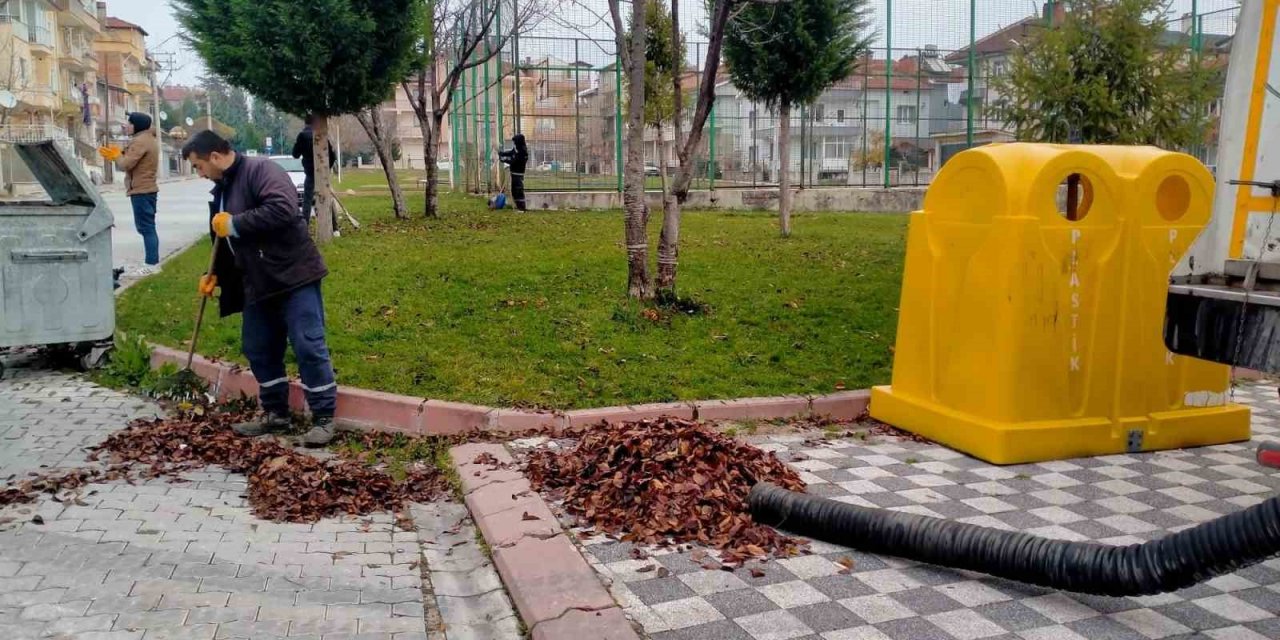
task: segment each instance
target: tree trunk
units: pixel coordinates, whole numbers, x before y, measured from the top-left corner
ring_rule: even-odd
[[[315,195],[316,237],[317,244],[325,244],[333,240],[333,227],[335,212],[331,179],[331,171],[328,154],[329,142],[329,124],[328,115],[314,114],[313,129],[314,133],[313,156],[316,176]]]
[[[631,44],[627,62],[628,86],[626,158],[624,169],[624,202],[625,240],[628,258],[628,295],[635,299],[650,299],[652,292],[647,260],[648,252],[646,221],[647,217],[643,155],[643,121],[645,69],[645,2],[633,2]]]
[[[426,217],[434,218],[439,216],[438,154],[439,150],[439,136],[443,126],[444,114],[438,110],[431,113],[432,122],[429,128],[425,127],[424,136],[424,159],[426,174],[425,196],[426,202]],[[453,162],[457,162],[458,158],[453,158]]]
[[[408,214],[403,192],[399,184],[395,169],[392,151],[392,137],[386,126],[379,106],[357,114],[356,118],[365,130],[374,146],[386,176],[393,200],[394,213],[397,219],[408,219]]]
[[[791,105],[786,102],[782,102],[779,107],[779,167],[778,171],[780,192],[779,197],[779,212],[782,237],[789,237],[791,233],[791,202],[792,196],[790,182],[789,162],[790,142],[790,119]]]
[[[668,188],[666,177],[666,166],[661,166],[662,184],[663,220],[658,248],[656,293],[659,298],[675,299],[675,291],[678,260],[678,249],[681,208],[676,197]],[[664,155],[661,151],[663,147],[663,138],[660,126],[657,135],[660,157]],[[661,158],[660,162],[665,165]]]

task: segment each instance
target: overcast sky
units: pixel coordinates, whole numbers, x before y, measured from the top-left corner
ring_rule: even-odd
[[[194,84],[204,71],[199,59],[177,35],[179,27],[168,0],[107,0],[107,14],[137,24],[148,32],[147,47],[149,51],[174,54],[175,65],[181,68],[174,71],[170,82],[176,84]]]
[[[892,7],[892,36],[894,49],[909,49],[932,44],[945,50],[965,47],[969,38],[969,0],[869,0],[874,26],[878,33],[877,48],[885,45],[887,8]],[[606,0],[542,0],[554,4],[553,18],[538,26],[536,33],[549,38],[544,40],[531,36],[521,42],[521,56],[552,55],[568,62],[576,58],[596,64],[605,64],[610,56],[589,42],[578,42],[576,49],[571,38],[586,35],[607,41],[612,35],[611,23],[599,19],[608,14]],[[176,34],[179,28],[168,0],[108,0],[108,14],[138,24],[148,31],[147,45],[150,50],[173,54],[177,68],[171,76],[171,83],[194,84],[205,70],[199,59]],[[1039,11],[1044,0],[977,0],[977,34],[979,38]],[[1199,12],[1211,14],[1205,20],[1205,31],[1211,33],[1230,33],[1234,12],[1211,13],[1239,5],[1238,0],[1195,0]],[[681,24],[693,43],[703,39],[698,33],[698,25],[706,21],[702,0],[681,0]],[[1194,0],[1169,0],[1170,14],[1176,17],[1190,11]],[[696,51],[690,51],[690,58],[701,55]],[[899,58],[906,50],[894,52]],[[612,45],[603,43],[611,53]]]

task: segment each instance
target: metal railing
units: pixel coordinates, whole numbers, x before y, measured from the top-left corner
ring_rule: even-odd
[[[0,126],[0,143],[34,143],[48,141],[52,141],[62,147],[70,153],[74,153],[74,139],[65,129],[53,124],[9,124]]]
[[[33,25],[27,25],[28,43],[33,44],[42,45],[51,48],[56,47],[54,36],[52,31],[45,27]]]
[[[94,56],[91,43],[77,32],[75,36],[64,30],[62,41],[62,51],[65,56],[83,61],[87,61]]]
[[[1001,82],[1019,45],[1056,24],[1063,0],[954,0],[912,3],[878,0],[869,4],[875,41],[852,75],[832,85],[810,104],[792,107],[788,158],[782,158],[779,113],[742,95],[728,74],[717,77],[716,99],[695,150],[694,189],[772,186],[785,165],[797,186],[927,186],[950,157],[974,146],[1017,139],[1015,128],[1000,116]],[[625,149],[625,82],[612,35],[592,12],[568,7],[545,25],[508,40],[493,60],[466,69],[455,92],[442,142],[441,159],[453,161],[454,179],[473,190],[493,191],[505,177],[496,155],[518,130],[528,137],[530,160],[525,185],[529,190],[622,190]],[[1169,0],[1164,41],[1206,59],[1225,58],[1239,13],[1237,0]],[[677,162],[672,128],[666,126],[660,140],[653,126],[644,131],[644,161],[651,167],[649,188],[658,188],[660,171],[670,176]],[[690,124],[707,44],[687,39],[686,71],[694,71],[683,93],[684,125]],[[1208,163],[1216,156],[1217,126],[1208,126],[1202,143],[1183,150]],[[510,28],[508,0],[498,0],[503,7],[493,26],[498,33]],[[410,129],[401,135],[406,149],[421,145],[421,135]]]

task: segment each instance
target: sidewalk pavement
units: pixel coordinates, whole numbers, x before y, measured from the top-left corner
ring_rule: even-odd
[[[392,514],[326,519],[313,524],[271,523],[251,516],[245,500],[246,477],[212,468],[184,475],[185,484],[160,480],[92,484],[84,487],[78,500],[63,504],[44,496],[37,503],[0,509],[0,639],[17,640],[40,638],[122,640],[269,638],[359,638],[363,640],[409,640],[519,637],[487,623],[513,616],[501,584],[494,584],[491,562],[481,551],[458,504],[422,505],[411,510],[422,527],[416,532],[399,529]],[[51,468],[84,465],[84,447],[98,442],[133,419],[158,415],[156,405],[91,384],[76,376],[37,369],[25,356],[10,357],[0,391],[0,477]],[[445,528],[465,537],[447,553],[477,559],[469,567],[427,566],[427,559],[442,553],[434,542]],[[448,594],[435,594],[430,578],[440,575]],[[442,608],[453,623],[447,633],[440,622]]]

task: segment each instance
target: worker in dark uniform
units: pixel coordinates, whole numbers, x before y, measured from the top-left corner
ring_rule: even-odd
[[[214,274],[200,277],[200,295],[213,298],[216,288],[221,287],[220,310],[223,316],[242,312],[242,348],[259,387],[259,399],[264,418],[232,426],[235,432],[249,437],[285,432],[290,428],[289,383],[285,365],[286,347],[292,345],[306,399],[313,416],[313,428],[301,438],[307,446],[323,446],[333,440],[337,385],[327,345],[321,281],[329,274],[322,257],[309,235],[307,221],[297,214],[295,188],[284,169],[265,157],[247,157],[234,152],[227,141],[211,131],[201,131],[185,144],[182,153],[199,175],[216,183],[210,207],[212,232],[221,240],[215,258]]]
[[[524,135],[518,133],[513,138],[514,149],[502,150],[499,154],[500,159],[509,166],[511,174],[511,190],[517,210],[527,211],[524,186],[524,176],[529,157]]]

